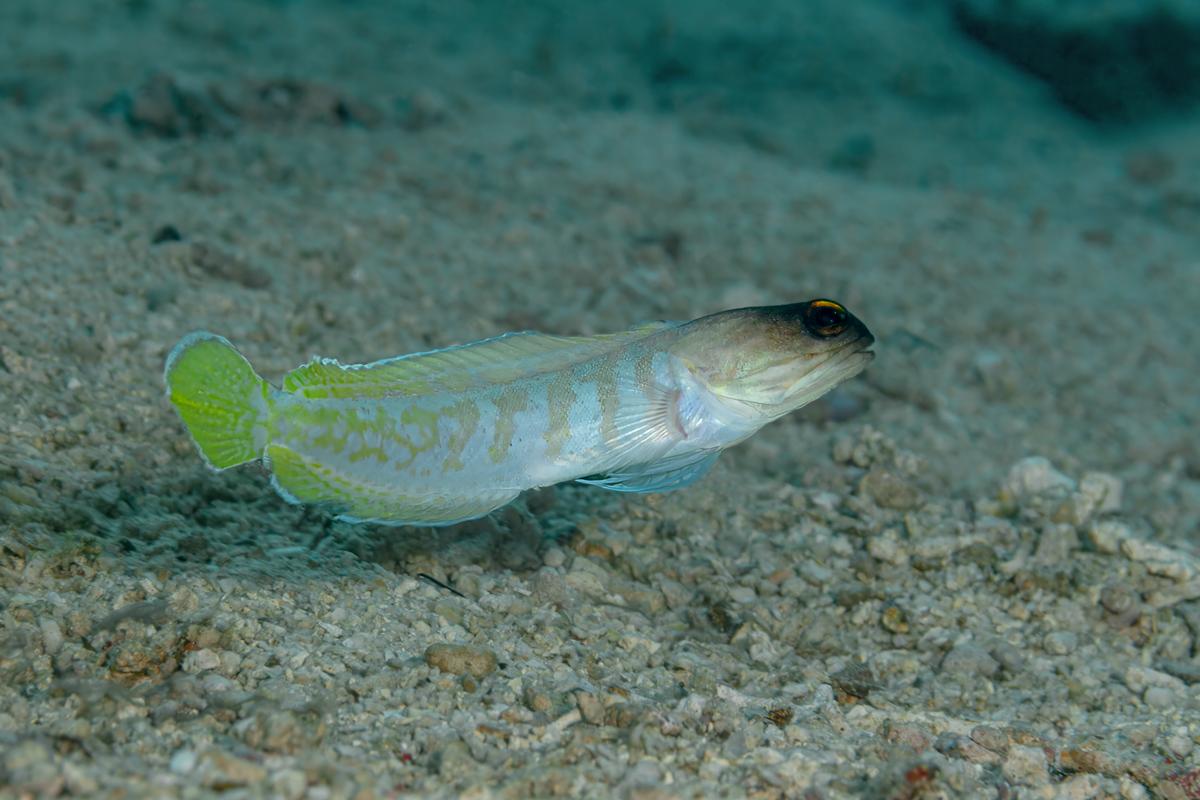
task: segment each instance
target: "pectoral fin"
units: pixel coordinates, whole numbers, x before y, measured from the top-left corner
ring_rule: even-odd
[[[592,485],[613,491],[637,493],[666,492],[690,485],[704,476],[719,456],[720,450],[689,453],[684,457],[667,458],[660,461],[634,465],[603,475],[578,479],[578,482]]]

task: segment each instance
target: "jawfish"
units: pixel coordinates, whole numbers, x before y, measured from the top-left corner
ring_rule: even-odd
[[[874,338],[867,327],[837,302],[819,299],[800,303],[728,310],[685,322],[654,322],[617,333],[591,336],[557,336],[528,331],[359,365],[318,357],[286,374],[278,388],[263,380],[230,341],[209,332],[191,333],[174,346],[164,366],[167,393],[207,464],[218,471],[260,459],[279,494],[289,502],[320,505],[344,520],[399,525],[444,525],[480,517],[512,501],[525,490],[573,480],[622,492],[661,492],[684,487],[702,477],[722,451],[748,438],[768,423],[811,402],[858,373],[871,361]]]

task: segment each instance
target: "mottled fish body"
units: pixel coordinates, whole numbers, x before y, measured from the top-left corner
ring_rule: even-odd
[[[274,487],[290,502],[319,504],[346,520],[415,525],[444,525],[480,516],[506,504],[528,489],[576,479],[618,491],[649,492],[676,489],[701,477],[722,450],[750,436],[767,422],[806,404],[861,370],[870,360],[871,335],[861,323],[832,300],[722,312],[685,323],[653,323],[621,333],[587,337],[562,337],[527,332],[357,366],[316,358],[286,375],[279,389],[268,385],[226,339],[204,332],[187,335],[168,356],[165,374],[168,393],[209,465],[219,470],[258,459],[270,470]]]

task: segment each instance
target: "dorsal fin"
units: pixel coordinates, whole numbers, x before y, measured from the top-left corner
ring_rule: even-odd
[[[531,331],[507,334],[471,343],[364,364],[343,365],[332,359],[316,358],[288,373],[283,379],[283,390],[310,398],[374,398],[392,396],[411,396],[464,391],[472,388],[506,382],[564,368],[598,356],[676,323],[654,322],[621,333],[574,337],[550,335]]]

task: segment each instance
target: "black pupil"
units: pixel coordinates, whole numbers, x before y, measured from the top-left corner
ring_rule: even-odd
[[[836,307],[825,305],[813,307],[810,312],[810,323],[814,329],[820,330],[835,327],[845,323],[846,319],[846,313],[841,309]]]

